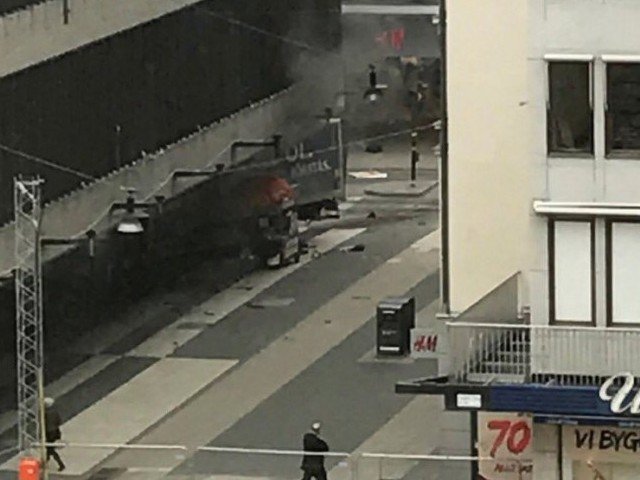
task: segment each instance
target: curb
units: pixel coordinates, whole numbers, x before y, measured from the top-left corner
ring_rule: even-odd
[[[366,195],[382,197],[394,197],[415,198],[424,196],[431,191],[437,187],[439,184],[438,180],[430,185],[424,188],[420,189],[415,192],[405,191],[382,191],[370,188],[365,188],[364,192]]]

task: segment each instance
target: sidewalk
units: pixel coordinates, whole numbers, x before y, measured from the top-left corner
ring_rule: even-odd
[[[333,298],[244,363],[239,365],[206,389],[184,406],[136,440],[144,444],[184,444],[191,448],[207,444],[229,430],[287,385],[309,368],[315,368],[318,361],[370,321],[378,299],[389,294],[388,278],[395,278],[393,291],[400,294],[411,289],[427,275],[436,271],[438,254],[429,235],[380,266]],[[260,414],[260,421],[251,428],[240,430],[253,432],[248,437],[241,435],[246,443],[273,442],[275,431],[270,426],[277,418]],[[136,462],[131,453],[120,452],[107,463],[108,468],[123,468]],[[285,424],[279,423],[279,429],[296,431],[285,437],[297,440],[300,429],[304,430],[306,423],[299,425],[290,418]],[[172,469],[184,463],[178,459],[163,458],[158,461],[164,469]],[[305,413],[312,403],[304,405],[296,401],[294,418],[309,416]],[[186,474],[192,464],[188,462],[175,473]],[[351,368],[374,368],[358,364]],[[206,471],[215,468],[206,464],[202,468]],[[396,396],[391,389],[389,395]],[[237,439],[234,445],[241,445]]]
[[[438,159],[432,150],[433,145],[423,135],[418,143],[418,149],[420,157],[416,172],[416,181],[410,181],[411,157],[411,149],[410,138],[408,134],[386,140],[382,143],[383,151],[379,153],[369,153],[364,150],[364,145],[358,145],[351,147],[347,163],[350,177],[361,172],[380,173],[384,179],[359,179],[349,178],[349,182],[354,186],[359,184],[364,187],[363,193],[371,196],[401,198],[419,198],[424,197],[438,187],[437,178]]]
[[[364,150],[364,144],[357,144],[349,147],[349,154],[347,160],[347,167],[349,171],[353,171],[373,169],[384,171],[395,170],[405,170],[409,171],[411,167],[411,149],[410,136],[407,134],[388,139],[381,143],[383,147],[383,151],[379,153],[369,153]],[[434,145],[421,135],[419,135],[418,150],[420,154],[420,161],[418,164],[418,170],[437,170],[438,164],[438,159],[434,154],[432,149]]]

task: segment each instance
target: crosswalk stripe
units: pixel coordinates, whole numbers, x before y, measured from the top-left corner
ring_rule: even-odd
[[[193,399],[187,408],[179,410],[137,441],[150,444],[162,443],[168,440],[194,448],[207,443],[228,429],[267,398],[277,391],[368,321],[375,310],[377,299],[389,294],[388,278],[394,278],[394,291],[404,292],[412,288],[426,276],[437,271],[439,255],[436,249],[425,254],[416,247],[424,243],[418,242],[397,255],[403,260],[400,264],[385,263],[347,288],[265,348]],[[109,466],[128,465],[132,460],[125,451],[118,454],[109,461]],[[354,302],[353,297],[364,295],[368,298]],[[325,322],[327,318],[335,319],[330,323]]]
[[[166,357],[193,338],[204,328],[220,321],[236,309],[249,302],[274,284],[297,270],[312,260],[311,255],[307,255],[298,263],[276,270],[260,270],[241,280],[224,291],[217,294],[172,324],[166,327],[130,351],[128,355],[135,356],[158,358]],[[319,253],[326,253],[342,243],[363,232],[363,227],[353,229],[331,229],[315,237],[310,242]],[[181,328],[185,325],[189,325],[189,329]]]

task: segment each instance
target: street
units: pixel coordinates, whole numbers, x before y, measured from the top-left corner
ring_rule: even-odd
[[[313,421],[320,421],[331,451],[351,453],[356,451],[408,454],[467,454],[465,417],[443,412],[438,399],[396,395],[393,388],[397,379],[423,377],[437,373],[436,361],[416,359],[381,360],[375,357],[375,306],[385,296],[415,295],[417,311],[433,310],[438,300],[437,187],[425,195],[398,198],[369,196],[363,192],[373,182],[350,179],[341,219],[313,223],[306,233],[311,251],[298,266],[252,273],[225,291],[198,303],[160,328],[137,326],[101,348],[99,354],[67,376],[68,390],[57,399],[64,422],[62,439],[72,445],[60,451],[69,468],[62,474],[99,479],[113,478],[216,477],[297,478],[300,474],[298,456],[195,451],[204,446],[286,450],[301,450],[301,437]],[[388,176],[382,182],[397,182],[408,177],[405,152],[396,142],[385,155],[354,151],[352,171],[371,165]],[[357,478],[365,478],[381,469],[393,469],[397,478],[451,471],[444,462],[386,461],[359,459]],[[327,459],[330,478],[354,477],[353,460]],[[420,182],[435,182],[435,159],[425,154],[424,168],[419,171]],[[117,444],[185,446],[189,451],[155,449],[117,450]],[[364,251],[348,251],[352,245],[362,245]],[[216,275],[212,270],[197,275]]]

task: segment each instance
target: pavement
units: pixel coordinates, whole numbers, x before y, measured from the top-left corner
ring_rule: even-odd
[[[437,170],[439,161],[433,152],[432,138],[427,138],[425,134],[419,137],[418,148],[420,161],[417,165],[416,180],[411,180],[409,171],[410,167],[410,134],[404,134],[390,139],[384,143],[381,153],[370,153],[365,151],[365,145],[355,145],[351,147],[348,159],[348,170],[350,174],[350,181],[353,187],[359,186],[365,195],[384,197],[417,198],[426,196],[437,188],[438,184]],[[437,205],[437,197],[431,196],[428,203]],[[379,180],[374,177],[378,176],[385,176],[384,180]],[[372,173],[371,178],[367,179],[367,173]]]
[[[375,357],[375,312],[377,303],[386,296],[411,295],[416,297],[418,327],[442,328],[435,319],[439,294],[437,190],[417,198],[376,198],[363,193],[367,182],[353,181],[348,186],[349,200],[342,205],[342,219],[313,223],[308,232],[313,253],[285,269],[254,272],[221,292],[213,290],[196,304],[183,308],[151,333],[120,323],[121,335],[104,336],[104,343],[94,340],[97,352],[57,381],[57,399],[64,422],[62,432],[68,446],[60,451],[69,468],[60,475],[94,480],[129,479],[299,479],[299,455],[270,454],[271,450],[300,450],[300,438],[313,420],[320,420],[332,451],[349,454],[349,459],[328,459],[329,476],[332,480],[442,478],[453,480],[470,478],[467,462],[422,461],[415,458],[370,458],[367,453],[426,454],[468,454],[468,414],[444,412],[441,398],[395,395],[393,386],[397,380],[436,374],[438,360],[409,357],[395,362]],[[206,448],[263,448],[269,450],[255,454],[200,450]],[[15,478],[16,459],[6,458],[0,478]],[[397,157],[380,166],[392,180],[407,173],[391,164]],[[342,248],[359,243],[365,250],[357,252]],[[202,275],[203,281],[217,273],[207,267]]]
[[[364,189],[364,193],[368,195],[387,197],[408,197],[412,198],[417,197],[422,197],[438,186],[438,182],[434,181],[429,182],[425,181],[416,182],[408,181],[390,181],[386,182],[379,182],[369,186]]]

